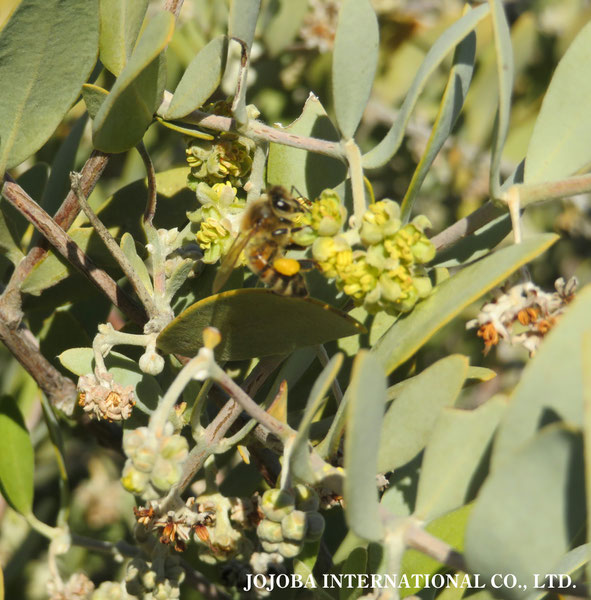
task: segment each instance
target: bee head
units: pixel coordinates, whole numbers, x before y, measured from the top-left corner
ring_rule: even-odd
[[[294,213],[301,212],[301,210],[297,202],[292,198],[289,195],[282,186],[273,186],[268,190],[267,194],[271,204],[273,212],[280,218],[284,218],[288,219],[292,217]]]

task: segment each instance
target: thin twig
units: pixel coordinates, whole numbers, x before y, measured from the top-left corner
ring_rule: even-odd
[[[17,184],[7,180],[4,185],[2,192],[6,199],[30,222],[42,233],[49,242],[63,257],[86,277],[108,297],[110,301],[132,320],[140,325],[146,322],[146,314],[117,284],[105,271],[97,267],[94,263],[54,220]]]
[[[157,196],[156,173],[150,156],[142,140],[137,146],[138,151],[146,169],[147,177],[148,197],[143,217],[144,223],[152,224],[153,218],[156,210]]]
[[[80,187],[80,174],[72,172],[70,176],[72,184],[72,188],[76,194],[79,203],[94,229],[100,237],[113,257],[122,269],[147,312],[150,318],[157,317],[159,313],[158,309],[153,299],[116,241],[99,218],[94,212],[90,206]]]
[[[29,251],[27,255],[16,267],[5,289],[0,302],[4,307],[6,315],[10,315],[10,324],[16,328],[22,318],[20,287],[36,265],[46,257],[49,249],[49,243],[45,237],[41,237]],[[81,172],[81,187],[86,196],[90,195],[108,163],[109,155],[95,150],[86,162]],[[74,193],[70,190],[54,217],[54,222],[66,232],[73,223],[80,210],[79,205]],[[6,175],[5,180],[16,183],[13,179]]]
[[[438,252],[450,246],[459,240],[469,235],[500,216],[506,212],[502,208],[498,208],[489,201],[466,217],[461,219],[432,238],[430,239]]]
[[[32,377],[49,400],[52,405],[68,415],[72,414],[77,394],[75,384],[69,379],[61,374],[41,353],[38,346],[30,338],[34,339],[33,334],[22,326],[18,329],[13,329],[6,324],[1,311],[0,312],[0,339],[11,353]]]
[[[410,525],[405,532],[405,541],[408,546],[436,560],[440,563],[448,566],[454,569],[469,573],[468,569],[463,556],[442,540],[433,536],[417,525]]]
[[[239,133],[256,141],[273,142],[328,156],[343,161],[345,160],[345,155],[339,143],[321,139],[297,135],[284,130],[275,128],[255,120],[250,120],[247,126],[240,129]],[[236,122],[230,118],[206,113],[196,110],[185,116],[180,121],[213,130],[223,132],[238,131]],[[164,100],[158,111],[159,116],[165,115],[173,95],[169,92],[165,92]]]

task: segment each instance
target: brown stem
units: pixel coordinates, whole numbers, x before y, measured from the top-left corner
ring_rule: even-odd
[[[155,213],[157,201],[157,190],[155,170],[150,156],[143,142],[140,142],[137,146],[138,151],[146,169],[148,189],[148,197],[143,217],[144,223],[152,224]]]
[[[5,306],[12,315],[11,321],[16,327],[22,318],[20,291],[21,284],[28,276],[36,265],[44,259],[49,249],[49,244],[46,238],[41,237],[29,251],[27,255],[16,267],[2,297],[1,303]],[[108,163],[109,155],[95,149],[86,162],[81,172],[81,187],[87,198],[90,195]],[[71,189],[53,219],[65,232],[70,228],[79,212],[80,208],[75,194]],[[5,180],[15,183],[10,177],[6,175]]]
[[[34,338],[30,332],[22,326],[16,330],[10,328],[6,323],[0,310],[0,339],[33,378],[49,400],[52,405],[71,416],[77,394],[75,384],[54,368],[40,352],[38,347],[34,342]]]
[[[469,235],[501,215],[506,211],[495,206],[489,201],[466,217],[461,219],[432,238],[431,241],[435,246],[437,251],[441,251],[461,239]]]
[[[263,142],[274,142],[308,151],[325,155],[345,162],[345,154],[339,142],[335,142],[311,137],[302,136],[280,129],[275,128],[255,120],[250,120],[248,124],[240,129],[239,133],[256,141]],[[237,131],[237,124],[232,118],[209,114],[196,110],[183,117],[180,121],[216,131],[224,132]],[[173,95],[165,91],[165,98],[161,106],[158,110],[158,114],[165,115]]]
[[[49,242],[64,258],[84,275],[108,297],[110,301],[132,320],[141,325],[145,323],[146,317],[144,310],[135,303],[117,284],[105,271],[97,267],[94,263],[53,219],[17,184],[11,181],[6,181],[3,187],[2,193],[9,202],[30,222],[42,233]]]

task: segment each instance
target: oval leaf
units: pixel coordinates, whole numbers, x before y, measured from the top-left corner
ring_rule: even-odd
[[[292,44],[302,25],[304,18],[308,11],[308,4],[305,2],[295,2],[292,0],[279,0],[278,2],[269,5],[269,9],[276,9],[276,12],[264,28],[263,37],[267,50],[272,57],[276,57],[282,51]]]
[[[468,370],[468,358],[458,355],[453,355],[437,362],[415,377],[403,388],[386,413],[380,426],[382,432],[378,458],[378,470],[382,473],[394,470],[410,461],[425,447],[434,428],[438,417],[443,407],[452,405],[456,399],[466,378]]]
[[[13,509],[22,514],[30,514],[32,510],[34,488],[33,484],[34,464],[33,449],[28,431],[21,413],[14,399],[8,396],[1,396],[0,401],[0,437],[2,441],[2,450],[0,454],[0,491],[8,503]]]
[[[454,408],[444,408],[440,414],[426,448],[421,468],[415,516],[422,520],[430,520],[463,505],[469,498],[469,492],[474,483],[473,479],[483,459],[507,403],[505,397],[497,397],[491,399],[474,410],[462,410]]]
[[[434,293],[415,307],[411,313],[400,319],[385,333],[372,350],[378,357],[389,373],[409,358],[436,332],[467,306],[490,290],[504,281],[509,275],[544,251],[557,240],[558,236],[551,234],[543,234],[531,238],[520,244],[516,244],[500,250],[476,263],[465,268],[436,288]]]
[[[467,37],[458,44],[455,51],[452,66],[440,105],[439,110],[424,153],[414,173],[401,205],[402,219],[406,222],[412,211],[413,203],[428,172],[437,155],[450,134],[461,111],[471,80],[473,71],[476,46],[476,36],[474,32],[470,32]]]
[[[174,15],[165,11],[156,15],[147,25],[127,64],[115,82],[109,94],[103,102],[93,122],[93,143],[96,148],[105,152],[123,152],[136,145],[141,139],[162,99],[164,80],[163,56],[159,56],[172,37],[174,26]]]
[[[408,121],[420,94],[428,79],[435,71],[450,51],[476,27],[480,21],[489,14],[489,6],[483,4],[470,11],[445,31],[437,40],[430,49],[417,73],[409,90],[396,120],[382,141],[370,151],[363,156],[363,167],[368,168],[377,168],[387,163],[400,147]]]
[[[579,33],[557,66],[543,101],[527,151],[525,169],[525,184],[559,180],[575,173],[591,162],[591,146],[587,143],[591,132],[591,84],[589,56],[589,48],[591,44],[591,23],[588,23]]]
[[[9,93],[0,93],[0,175],[5,169],[16,166],[39,149],[54,131],[76,98],[96,61],[99,31],[97,0],[72,0],[64,3],[60,0],[22,0],[0,34],[0,80],[9,86]],[[73,36],[74,29],[78,34]]]
[[[267,182],[272,185],[284,185],[288,190],[292,187],[305,197],[313,198],[319,195],[322,190],[336,186],[345,179],[347,171],[343,163],[331,157],[320,155],[315,155],[307,151],[271,142],[267,167]],[[301,115],[293,122],[282,130],[300,135],[317,137],[331,141],[338,141],[339,135],[318,98],[311,93],[305,104]]]
[[[357,333],[363,329],[362,325],[338,310],[311,298],[294,298],[284,297],[264,289],[244,289],[225,292],[211,296],[194,304],[184,311],[165,328],[158,337],[157,345],[163,352],[194,356],[201,346],[201,331],[208,326],[216,327],[222,333],[222,340],[216,351],[217,360],[239,360],[270,355],[288,353],[299,347],[314,345]]]
[[[560,424],[553,424],[546,428],[512,455],[511,459],[493,470],[483,487],[476,501],[467,526],[465,542],[465,557],[470,571],[481,574],[485,581],[496,573],[514,574],[518,582],[531,590],[534,583],[534,574],[553,573],[552,569],[570,548],[573,540],[585,527],[585,495],[581,436]],[[524,590],[517,588],[503,588],[503,598],[524,598]]]
[[[223,35],[211,40],[195,57],[191,62],[182,77],[174,93],[171,103],[164,116],[167,119],[178,119],[201,107],[209,98],[217,88],[221,80],[227,53],[227,37]]]
[[[500,171],[501,157],[508,132],[511,108],[511,101],[515,66],[514,68],[513,52],[509,28],[507,21],[503,4],[500,0],[489,0],[491,12],[497,61],[497,73],[499,89],[499,103],[493,138],[493,145],[491,154],[490,183],[490,189],[492,197],[498,197],[500,193]]]
[[[84,84],[82,88],[82,94],[89,116],[93,119],[95,118],[103,102],[110,92],[99,86],[88,84]]]
[[[352,138],[364,112],[371,90],[376,70],[379,45],[379,32],[377,18],[369,0],[344,0],[340,9],[334,45],[332,81],[336,118],[342,134],[347,138]]]
[[[121,73],[131,54],[147,10],[148,0],[100,0],[100,37],[99,41],[100,55],[100,60],[107,69],[116,76]]]
[[[380,436],[376,435],[383,419],[386,396],[386,378],[382,367],[368,351],[361,351],[356,358],[353,367],[351,382],[347,390],[348,402],[346,432],[344,452],[344,464],[347,475],[344,486],[345,513],[349,527],[356,534],[368,540],[379,541],[382,536],[382,525],[379,514],[379,506],[376,482]]]
[[[591,366],[582,357],[583,333],[591,329],[591,286],[586,286],[577,296],[567,310],[554,330],[550,332],[534,358],[526,367],[515,390],[496,437],[492,458],[493,466],[496,467],[512,457],[513,452],[533,436],[548,415],[555,414],[573,425],[583,426],[583,403],[584,387],[583,372],[589,370]]]

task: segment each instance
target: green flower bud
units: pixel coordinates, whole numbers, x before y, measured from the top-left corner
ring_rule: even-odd
[[[320,500],[318,495],[314,489],[304,484],[298,484],[294,487],[295,503],[296,509],[303,511],[314,511],[318,509]]]
[[[283,518],[281,522],[281,528],[284,538],[293,541],[299,542],[304,539],[306,532],[306,513],[300,510],[294,510]]]
[[[400,210],[398,204],[393,201],[388,199],[383,200],[370,205],[363,218],[359,234],[362,242],[366,247],[378,243],[386,237],[393,235],[400,229],[401,223],[399,218]]]
[[[264,541],[271,542],[275,543],[283,541],[283,537],[282,526],[280,523],[268,520],[269,519],[264,519],[257,525],[257,535],[259,539]]]
[[[435,257],[436,253],[436,249],[432,242],[423,235],[418,241],[413,244],[411,248],[415,261],[420,264],[424,264],[429,262]]]
[[[162,439],[160,450],[160,456],[167,460],[175,462],[180,462],[184,461],[188,454],[189,449],[187,439],[178,434],[168,436]]]
[[[430,278],[426,276],[422,277],[414,277],[413,282],[414,286],[417,291],[418,297],[422,299],[427,297],[431,294],[432,290],[432,284]]]
[[[427,229],[431,229],[432,225],[429,219],[424,215],[417,215],[411,222],[414,226],[422,232],[423,232]]]
[[[141,472],[135,468],[130,460],[128,460],[123,470],[122,475],[121,482],[124,488],[131,493],[139,495],[143,493],[149,481],[149,474]]]
[[[179,481],[182,474],[182,468],[180,464],[169,461],[159,457],[157,460],[151,473],[151,483],[157,488],[162,491],[166,491]]]
[[[325,521],[322,515],[318,512],[314,511],[306,512],[306,522],[307,526],[306,541],[316,541],[321,538],[325,528]]]
[[[280,545],[279,543],[275,543],[263,541],[261,541],[261,545],[264,551],[270,553],[278,552],[279,547]]]
[[[121,583],[115,582],[103,582],[93,593],[91,597],[94,600],[128,600],[129,597],[123,588]]]
[[[293,495],[287,491],[278,489],[270,489],[265,492],[262,497],[260,507],[263,513],[267,519],[277,522],[280,522],[288,514],[294,510],[294,506],[295,500]]]
[[[157,375],[161,373],[164,367],[164,359],[161,355],[154,351],[147,351],[139,358],[139,366],[142,372],[152,375]]]
[[[276,551],[280,554],[285,558],[293,558],[297,556],[301,551],[303,546],[303,542],[281,542],[278,546]]]

